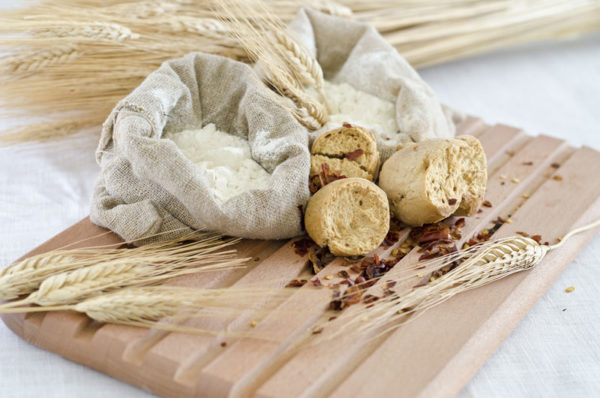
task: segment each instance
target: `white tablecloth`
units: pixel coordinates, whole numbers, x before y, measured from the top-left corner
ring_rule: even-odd
[[[489,123],[500,122],[524,128],[532,133],[540,132],[566,139],[574,145],[587,145],[600,150],[600,35],[593,35],[574,42],[535,44],[424,69],[421,73],[437,92],[442,101],[456,108],[482,117]],[[496,352],[461,393],[459,397],[588,397],[600,395],[600,274],[598,266],[600,255],[600,236],[596,236]],[[97,136],[81,135],[67,140],[42,144],[28,144],[0,148],[0,266],[5,266],[36,246],[87,215],[93,182],[98,170],[93,157]],[[0,324],[0,397],[102,397],[113,396],[144,397],[150,395],[136,388],[37,348],[21,340]],[[12,122],[0,119],[0,128],[8,127]],[[570,295],[564,289],[572,284],[576,289]]]

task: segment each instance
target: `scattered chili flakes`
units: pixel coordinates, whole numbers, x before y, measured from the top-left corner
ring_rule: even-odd
[[[332,171],[328,163],[322,163],[318,174],[309,177],[309,188],[312,194],[314,193],[324,186],[334,181],[345,178],[347,176],[341,175],[339,171]]]
[[[292,288],[301,287],[308,282],[307,281],[306,279],[293,279],[284,287],[288,288]]]
[[[521,164],[528,166],[534,165],[533,164],[533,162],[531,161],[526,161],[528,162],[524,162]]]
[[[368,294],[363,297],[363,301],[365,304],[369,304],[374,302],[380,299],[378,298],[380,297],[375,296],[371,294]]]
[[[413,149],[413,151],[417,151],[418,150],[418,146],[414,146]]]
[[[343,156],[347,159],[352,161],[363,155],[364,153],[363,149],[357,149],[357,150],[347,153]]]
[[[565,289],[566,294],[567,293],[570,293],[574,291],[576,289],[572,286],[571,286]]]
[[[319,278],[317,277],[316,277],[312,279],[311,282],[315,287],[321,287],[322,285],[322,284]]]
[[[515,232],[519,235],[524,236],[522,237],[527,237],[531,236],[527,233],[522,231],[519,231]]]
[[[531,239],[532,239],[538,243],[539,244],[541,244],[542,239],[541,235],[537,234],[536,234],[532,236],[531,235]]]
[[[558,181],[562,181],[563,179],[563,177],[559,175],[555,175],[551,178],[554,180]]]
[[[223,342],[220,343],[221,348],[222,347],[226,347],[227,343],[223,341]]]
[[[448,200],[448,204],[451,205],[452,205],[456,204],[458,200],[454,198],[452,198]]]
[[[492,203],[488,200],[484,200],[482,203],[483,206],[491,208],[492,207]]]
[[[386,248],[392,246],[399,241],[400,237],[400,232],[398,231],[394,231],[390,230],[387,234],[383,241],[382,245]]]
[[[343,125],[343,127],[347,128],[351,128],[353,127],[350,123],[344,122]]]
[[[558,169],[560,166],[560,164],[555,162],[553,164],[552,162],[550,166],[553,168]]]
[[[304,256],[308,253],[310,248],[316,245],[314,241],[313,240],[307,237],[305,237],[292,242],[292,246],[295,250],[295,253],[300,256]]]
[[[338,272],[338,276],[342,278],[348,278],[349,276],[348,272],[344,270],[342,270]]]
[[[336,316],[332,316],[328,318],[328,321],[332,321],[336,319],[338,317]]]

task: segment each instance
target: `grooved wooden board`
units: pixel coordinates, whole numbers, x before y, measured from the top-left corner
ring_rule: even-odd
[[[310,397],[335,396],[451,397],[462,388],[593,235],[594,230],[571,239],[559,250],[550,253],[536,269],[511,276],[487,286],[457,296],[388,334],[376,338],[349,336],[336,339],[316,350],[287,350],[298,335],[325,316],[331,293],[330,289],[318,289],[309,284],[297,289],[293,295],[279,301],[258,299],[249,310],[228,318],[190,320],[189,325],[233,331],[249,330],[251,320],[260,320],[254,331],[269,337],[268,341],[237,339],[231,336],[191,335],[97,323],[80,314],[69,312],[3,315],[3,320],[15,333],[31,343],[165,397],[211,396]],[[494,236],[503,237],[522,231],[541,234],[550,243],[571,229],[600,217],[600,153],[588,148],[574,149],[561,140],[545,136],[530,137],[518,129],[502,125],[490,126],[475,118],[468,118],[459,128],[459,133],[476,135],[481,141],[488,156],[489,183],[486,198],[494,205],[467,219],[463,232],[464,240],[486,227],[498,216],[511,217],[513,222],[502,226]],[[237,245],[240,256],[254,258],[249,267],[183,277],[171,282],[179,285],[203,287],[253,286],[282,287],[291,279],[311,277],[305,267],[306,258],[297,255],[286,241],[244,241]],[[84,219],[27,255],[36,254],[106,232]],[[119,238],[113,234],[105,234],[73,246],[119,243]],[[418,254],[413,251],[392,269],[388,275],[398,275],[417,260]],[[334,275],[345,267],[342,259],[336,259],[325,267],[318,276]],[[394,247],[375,250],[381,256],[388,254]],[[370,288],[375,293],[382,291],[379,283]],[[408,288],[417,281],[403,281]],[[275,308],[279,311],[268,314],[263,311]],[[358,311],[358,305],[344,311]]]

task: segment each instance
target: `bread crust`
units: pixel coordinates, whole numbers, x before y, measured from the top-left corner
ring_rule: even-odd
[[[456,139],[438,139],[426,140],[399,150],[383,164],[378,184],[388,195],[392,214],[405,223],[412,226],[420,226],[424,224],[437,222],[453,214],[460,215],[470,215],[477,211],[483,200],[487,182],[486,159],[480,143],[475,137],[463,136]]]
[[[357,178],[345,178],[331,183],[321,188],[308,202],[305,215],[305,224],[307,233],[321,247],[328,247],[333,254],[340,256],[364,255],[378,247],[385,237],[389,229],[390,216],[388,200],[384,192],[375,184],[365,179]]]
[[[311,176],[319,173],[321,164],[328,163],[331,169],[347,177],[358,177],[367,179],[373,181],[377,178],[380,164],[380,157],[377,148],[375,136],[372,132],[362,127],[345,124],[343,127],[325,132],[318,137],[314,142],[311,149]],[[362,150],[362,154],[355,157],[348,158],[348,155],[358,150]]]

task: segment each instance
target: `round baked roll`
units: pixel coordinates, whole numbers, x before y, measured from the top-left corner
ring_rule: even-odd
[[[325,132],[318,137],[314,142],[311,149],[311,176],[319,173],[321,169],[321,165],[325,163],[328,164],[331,170],[347,177],[359,177],[374,181],[378,174],[380,159],[376,144],[376,140],[374,134],[370,131],[359,126],[354,126],[346,123],[343,127]]]
[[[321,247],[328,247],[333,254],[340,256],[346,256],[363,255],[377,248],[383,241],[389,229],[390,216],[388,200],[384,192],[375,184],[367,180],[359,178],[345,178],[333,182],[321,188],[308,202],[305,215],[305,225],[308,235]]]
[[[387,160],[382,167],[379,179],[379,186],[387,193],[393,215],[408,225],[415,226],[437,222],[453,214],[467,216],[476,212],[483,200],[487,182],[486,156],[479,141],[473,136],[462,136],[455,139],[436,139],[426,140],[406,147],[398,151]]]

